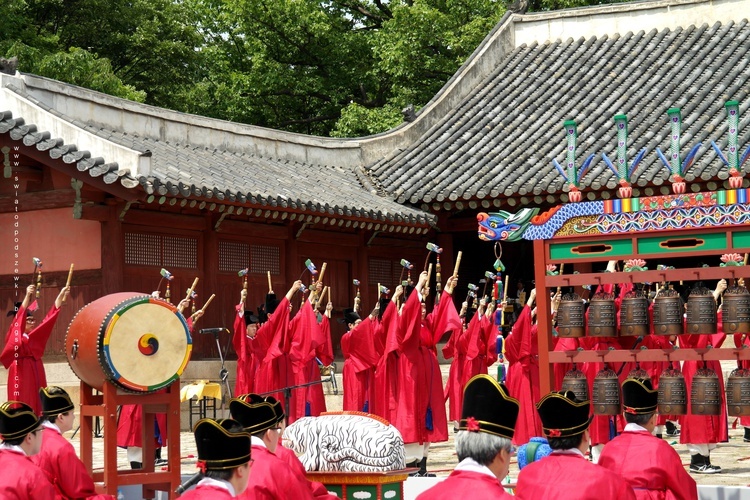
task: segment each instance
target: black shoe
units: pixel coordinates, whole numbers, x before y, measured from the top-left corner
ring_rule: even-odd
[[[159,467],[164,466],[168,464],[168,460],[160,458],[156,458],[155,461],[154,465],[157,467]]]
[[[676,437],[680,435],[680,429],[677,428],[675,424],[669,421],[668,420],[665,424],[666,436],[669,437]]]
[[[710,458],[699,454],[694,454],[696,455],[691,455],[691,463],[689,469],[690,473],[705,474],[713,474],[721,472],[721,467],[710,464]]]
[[[142,469],[142,462],[138,462],[132,461],[130,463],[131,469]]]
[[[744,427],[744,434],[743,441],[746,442],[750,442],[750,427]]]
[[[659,439],[663,439],[663,435],[660,433],[656,434],[655,433],[655,437],[657,437]]]

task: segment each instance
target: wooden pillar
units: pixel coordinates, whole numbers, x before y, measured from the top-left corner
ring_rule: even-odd
[[[125,210],[126,205],[124,203],[110,207],[109,215],[106,221],[101,222],[101,256],[102,278],[102,296],[123,291],[124,261],[124,235],[122,227],[122,223],[119,218],[120,213]]]
[[[552,325],[550,292],[546,285],[546,249],[543,240],[534,240],[534,258],[535,280],[537,291],[536,297],[538,328],[538,344],[540,379],[540,393],[542,397],[551,391],[554,378],[554,368],[549,359],[549,353],[552,342]]]

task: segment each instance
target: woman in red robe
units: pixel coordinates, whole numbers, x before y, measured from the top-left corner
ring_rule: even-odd
[[[375,340],[376,317],[372,314],[363,320],[352,310],[348,309],[344,311],[344,320],[348,327],[348,331],[342,336],[341,346],[344,357],[343,376],[344,395],[343,400],[343,411],[349,411],[374,412],[375,376],[375,368],[379,359],[379,355],[376,349]]]

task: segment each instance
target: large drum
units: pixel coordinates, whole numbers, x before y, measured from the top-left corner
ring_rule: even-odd
[[[92,302],[81,309],[70,323],[66,337],[66,354],[71,368],[82,381],[101,391],[106,380],[127,391],[138,393],[153,392],[166,387],[179,378],[188,363],[192,349],[192,340],[186,320],[174,305],[151,296],[132,292],[110,294]]]

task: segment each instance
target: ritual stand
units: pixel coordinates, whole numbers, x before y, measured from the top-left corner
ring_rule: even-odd
[[[412,468],[393,471],[376,473],[352,472],[306,472],[309,480],[320,482],[325,485],[328,490],[334,493],[343,500],[353,500],[361,498],[370,498],[374,500],[404,500],[403,485],[409,474],[417,469]]]
[[[169,492],[169,498],[175,498],[174,492],[180,484],[180,401],[178,380],[163,392],[144,394],[129,394],[117,389],[112,383],[105,382],[102,393],[95,396],[93,388],[81,381],[80,440],[80,456],[89,473],[93,478],[99,492],[117,496],[118,486],[129,485],[143,485],[143,498],[154,498],[156,490]],[[117,407],[125,404],[133,404],[142,405],[143,415],[141,426],[141,434],[143,446],[143,469],[133,470],[117,470]],[[166,471],[154,471],[154,419],[156,413],[166,413],[167,417],[168,462]],[[103,419],[105,431],[104,436],[104,471],[93,471],[93,419],[98,416]]]

